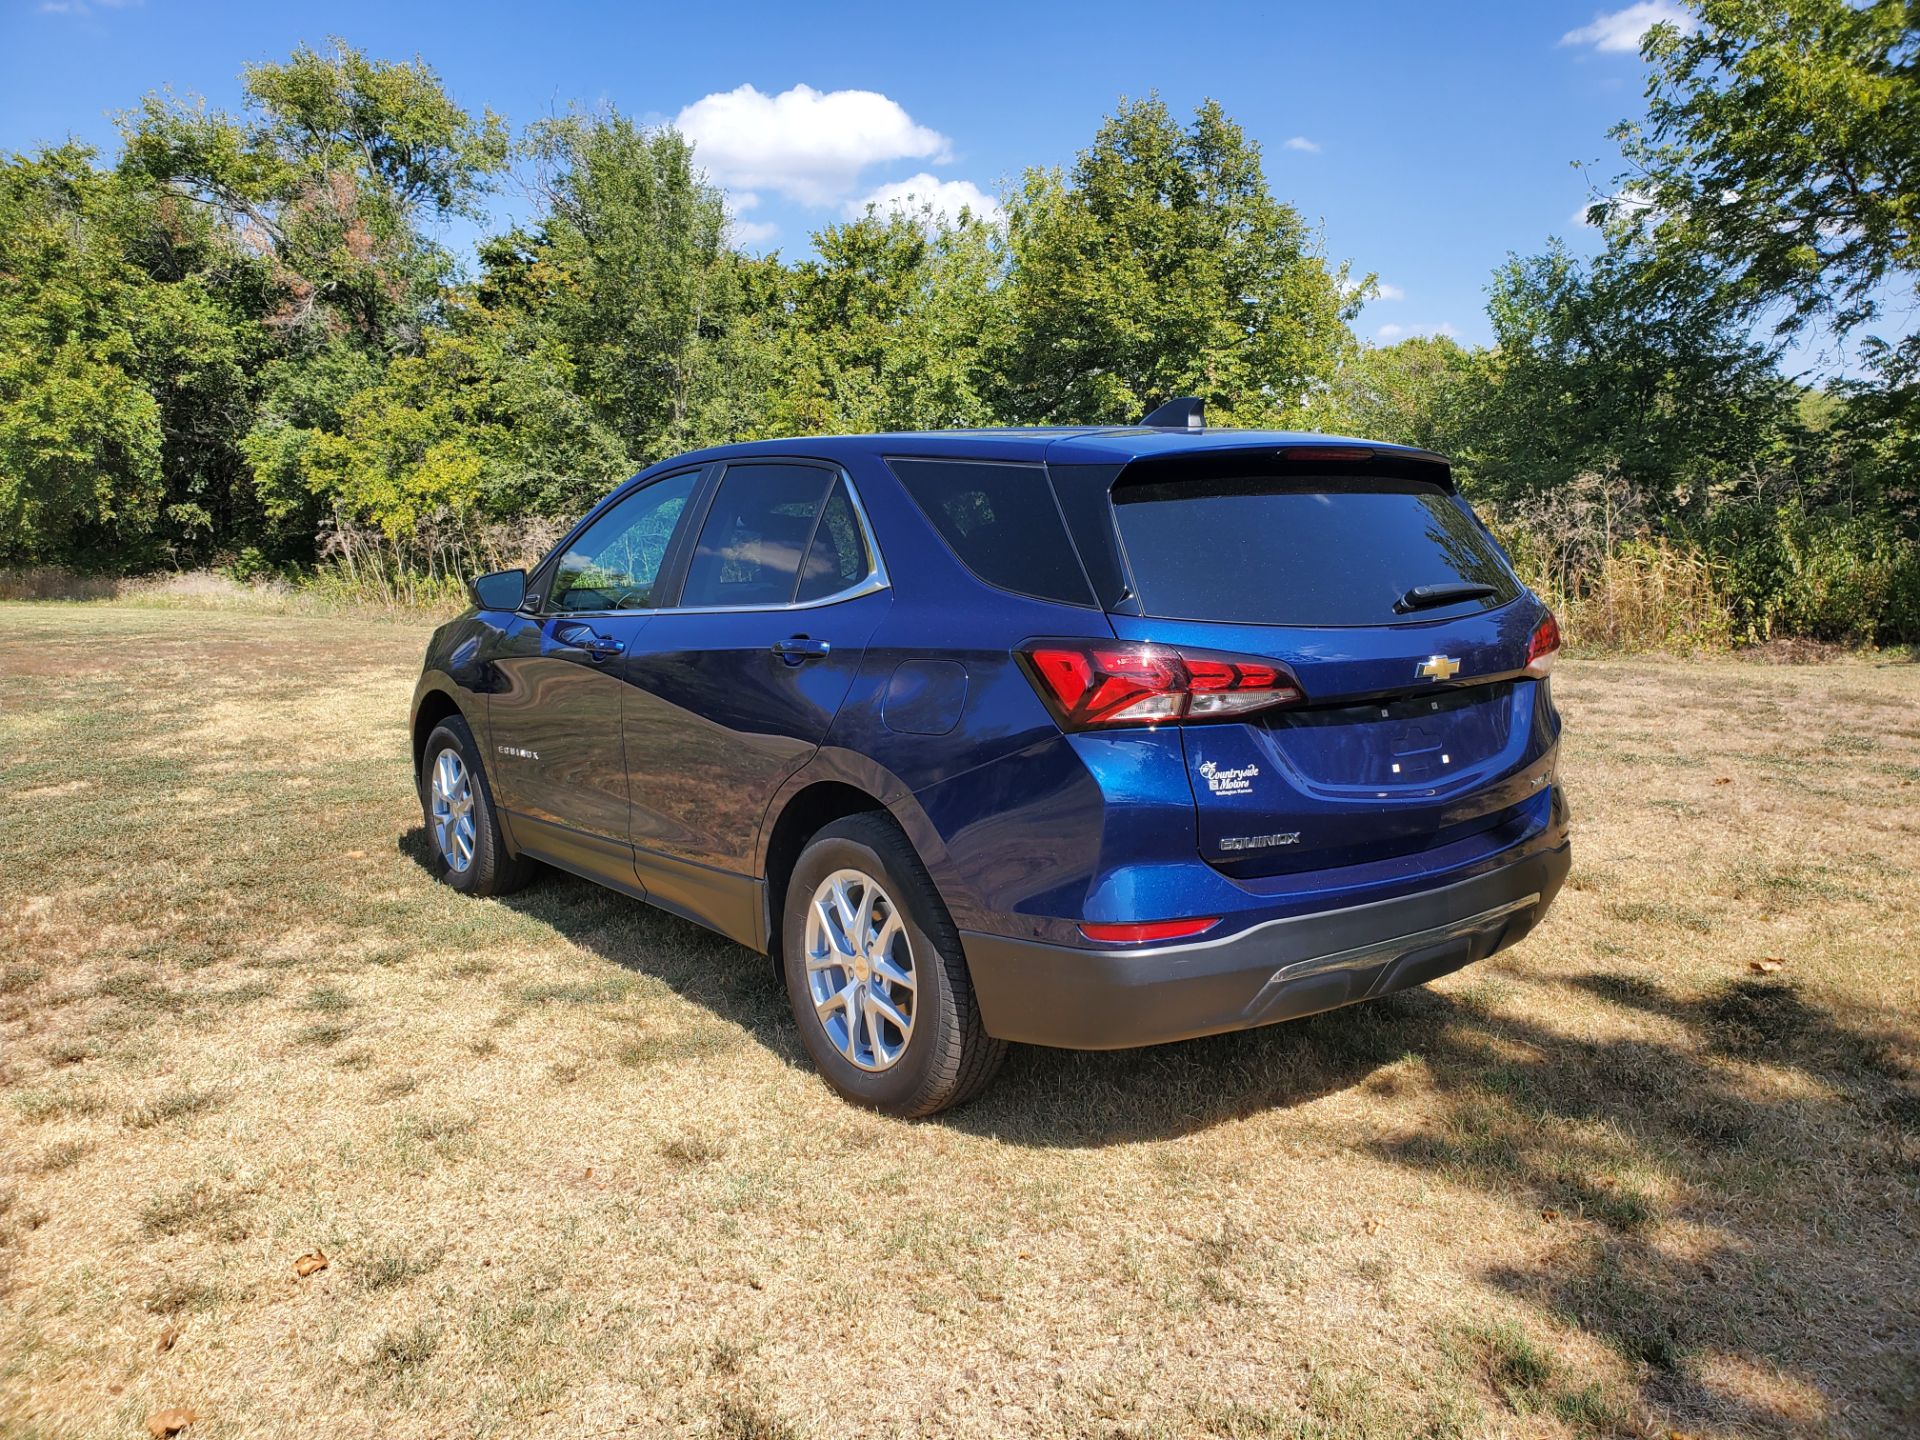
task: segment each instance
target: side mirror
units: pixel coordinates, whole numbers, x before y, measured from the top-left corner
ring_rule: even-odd
[[[526,597],[526,573],[522,568],[482,574],[470,583],[469,590],[475,604],[481,609],[501,611],[517,611]]]

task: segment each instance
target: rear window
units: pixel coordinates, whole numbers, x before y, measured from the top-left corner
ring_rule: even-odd
[[[1117,485],[1113,494],[1115,512],[1138,598],[1147,616],[1307,627],[1407,623],[1467,614],[1505,604],[1519,593],[1518,583],[1463,501],[1433,486],[1401,481],[1249,477]],[[1406,611],[1394,608],[1416,587],[1463,585],[1488,586],[1487,594]]]
[[[1020,594],[1082,606],[1094,604],[1084,572],[1066,532],[1046,472],[1041,465],[960,461],[895,459],[888,462],[912,498],[967,568],[988,584]]]
[[[703,525],[679,601],[680,607],[782,607],[792,601],[802,562],[830,483],[832,474],[814,466],[748,463],[728,466]]]
[[[836,479],[826,507],[816,525],[794,598],[801,603],[827,598],[852,588],[867,576],[871,566],[864,538],[844,479]]]

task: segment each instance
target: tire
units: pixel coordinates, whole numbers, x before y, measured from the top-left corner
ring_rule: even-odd
[[[503,837],[486,772],[470,730],[463,718],[453,716],[440,723],[432,732],[423,751],[419,787],[433,867],[442,881],[462,893],[478,896],[501,896],[524,887],[537,871],[536,862],[510,854]],[[445,827],[436,813],[436,785],[443,753],[451,756],[465,784],[466,809],[449,806],[454,815],[470,819],[470,834],[456,824]],[[450,829],[458,834],[451,853],[443,837]]]
[[[799,857],[787,886],[782,931],[782,969],[801,1039],[820,1074],[846,1101],[904,1118],[923,1117],[965,1102],[986,1088],[1005,1056],[1006,1045],[983,1031],[959,936],[928,872],[890,816],[863,813],[832,823],[813,836]],[[878,882],[870,903],[857,879],[839,878],[842,897],[861,915],[872,915],[867,934],[882,937],[869,957],[854,954],[864,947],[839,942],[859,927],[842,923],[831,929],[827,915],[844,918],[845,911],[830,900],[816,913],[815,902],[839,876]],[[858,1013],[862,1023],[850,1044],[843,1042],[849,1016]],[[904,1015],[912,1024],[905,1032],[883,1014]],[[913,985],[903,986],[893,976],[909,966]],[[816,1003],[816,989],[832,996],[823,1008]],[[852,1001],[840,998],[859,986]]]

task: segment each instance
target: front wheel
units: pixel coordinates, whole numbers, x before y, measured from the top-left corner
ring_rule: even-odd
[[[490,789],[471,732],[463,719],[454,715],[436,726],[424,749],[419,783],[426,826],[440,878],[454,889],[481,897],[505,894],[521,888],[533,877],[535,862],[510,854],[501,832]]]
[[[847,1100],[891,1114],[918,1118],[964,1102],[985,1088],[1004,1057],[1006,1045],[984,1033],[957,932],[925,868],[890,817],[865,813],[828,825],[809,842],[789,879],[782,929],[782,955],[786,986],[803,1041],[821,1075]]]

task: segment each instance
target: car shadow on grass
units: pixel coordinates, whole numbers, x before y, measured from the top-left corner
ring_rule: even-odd
[[[1451,1022],[1456,1006],[1438,992],[1419,990],[1274,1026],[1141,1049],[1087,1052],[1014,1045],[994,1086],[977,1101],[943,1119],[954,1128],[1012,1143],[1047,1148],[1093,1148],[1175,1138],[1267,1112],[1295,1107],[1368,1082],[1372,1076],[1433,1044]]]
[[[1015,1045],[994,1085],[972,1104],[938,1117],[934,1123],[1027,1146],[1088,1148],[1176,1137],[1267,1110],[1295,1105],[1359,1083],[1375,1070],[1416,1050],[1444,1025],[1451,1003],[1430,992],[1417,992],[1277,1027],[1141,1050],[1081,1053]],[[782,986],[767,958],[699,926],[579,877],[548,868],[526,888],[497,902],[544,925],[629,973],[656,979],[797,1067],[811,1069]],[[426,829],[417,825],[398,838],[397,848],[428,873],[435,865]]]
[[[809,1061],[794,1031],[790,1010],[766,958],[703,927],[598,884],[551,867],[544,867],[528,886],[493,902],[547,927],[629,975],[657,981],[793,1065],[805,1068]],[[395,847],[429,874],[438,875],[432,845],[423,825],[413,827],[398,838]]]

